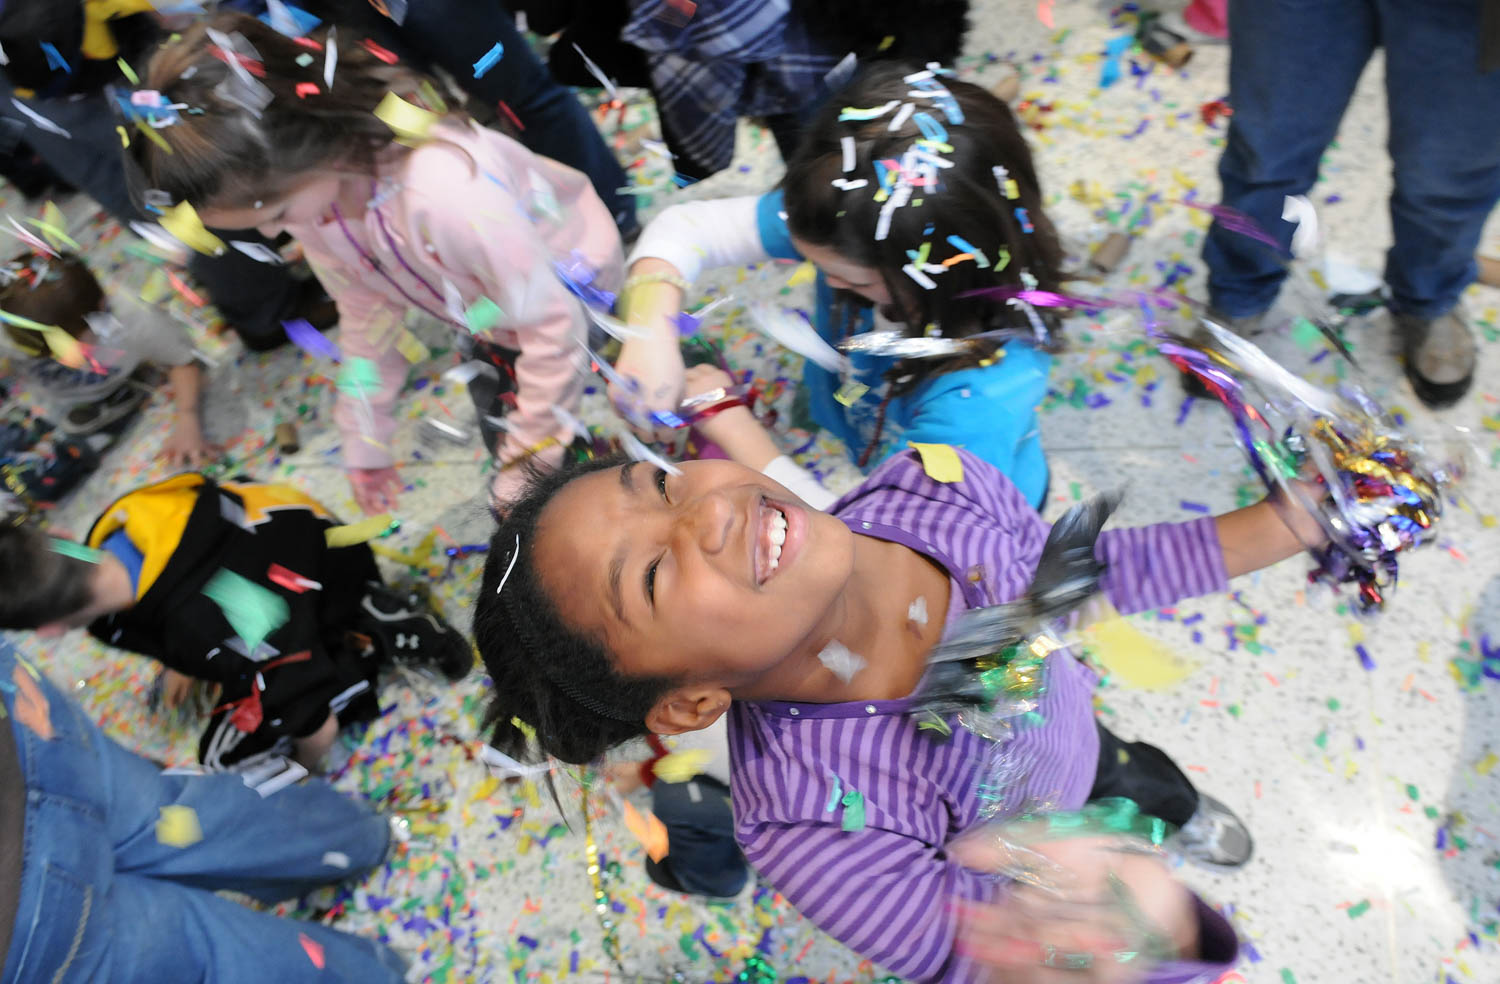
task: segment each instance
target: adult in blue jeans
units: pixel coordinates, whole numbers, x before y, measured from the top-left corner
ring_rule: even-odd
[[[320,925],[275,917],[213,894],[227,888],[270,904],[329,883],[363,876],[384,861],[391,836],[388,821],[321,782],[305,782],[262,797],[236,774],[170,774],[104,736],[78,705],[0,640],[0,693],[7,719],[0,723],[0,947],[6,955],[0,982],[109,981],[113,984],[198,980],[226,984],[273,981],[279,984],[333,980],[397,984],[404,979],[404,962],[386,946]]]
[[[1377,46],[1384,47],[1391,154],[1395,185],[1389,206],[1395,239],[1384,271],[1407,376],[1419,398],[1431,408],[1452,405],[1471,388],[1476,358],[1475,338],[1457,307],[1460,295],[1476,276],[1475,255],[1484,223],[1500,195],[1500,76],[1496,34],[1500,32],[1500,3],[1485,0],[1231,0],[1229,11],[1231,121],[1226,148],[1219,165],[1224,204],[1246,213],[1288,247],[1295,227],[1281,218],[1285,197],[1307,193],[1316,181],[1320,159],[1333,137],[1360,75]],[[1241,335],[1257,333],[1288,271],[1282,258],[1255,241],[1214,224],[1204,248],[1212,307]]]

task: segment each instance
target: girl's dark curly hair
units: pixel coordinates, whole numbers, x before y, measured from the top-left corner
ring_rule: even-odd
[[[625,460],[617,457],[593,460],[533,475],[525,491],[511,506],[492,539],[474,615],[473,633],[494,689],[482,726],[494,747],[519,760],[535,759],[537,751],[571,764],[589,764],[611,748],[649,732],[644,719],[656,702],[676,681],[663,678],[626,677],[619,674],[604,640],[581,633],[561,617],[535,564],[535,543],[547,506],[564,487],[580,476],[620,466]],[[534,744],[515,722],[525,722],[535,733]]]
[[[789,229],[794,236],[878,271],[893,300],[891,315],[917,337],[932,323],[947,337],[962,337],[1007,327],[1030,329],[1020,315],[988,298],[962,296],[977,289],[1020,284],[1022,270],[1036,278],[1039,289],[1057,290],[1064,253],[1044,206],[1035,166],[1024,136],[1008,106],[984,89],[948,76],[939,77],[962,111],[964,123],[954,124],[928,100],[916,99],[904,77],[922,69],[914,64],[882,61],[863,68],[844,88],[833,94],[809,127],[781,182]],[[875,162],[900,158],[924,134],[914,114],[893,131],[894,111],[868,121],[839,121],[844,107],[878,107],[890,102],[911,102],[943,123],[951,149],[940,156],[954,165],[940,172],[941,188],[920,190],[912,202],[893,211],[887,237],[875,238],[884,201],[876,201]],[[1010,257],[1003,271],[964,261],[931,278],[936,286],[925,290],[903,272],[909,253],[930,242],[932,263],[962,251],[947,241],[951,235],[979,248],[996,267],[1002,254]],[[982,345],[966,356],[899,362],[889,371],[887,398],[911,391],[936,374],[972,367],[994,353],[995,345]],[[870,304],[849,291],[836,291],[833,313],[836,335],[848,336]],[[849,177],[866,178],[867,186],[845,191],[832,184],[844,175],[842,137],[853,137],[856,161]],[[1016,182],[1017,199],[1005,198],[994,170],[998,165]],[[1016,208],[1024,208],[1033,231],[1025,232]],[[864,458],[880,443],[878,432]]]

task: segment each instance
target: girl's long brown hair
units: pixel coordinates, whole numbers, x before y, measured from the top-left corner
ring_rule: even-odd
[[[392,130],[372,113],[389,91],[416,102],[423,77],[398,64],[386,64],[354,36],[337,38],[337,62],[331,89],[323,85],[326,35],[318,33],[316,49],[285,37],[253,17],[225,11],[193,26],[153,54],[139,88],[158,91],[168,104],[186,104],[175,123],[154,130],[171,150],[134,131],[128,153],[139,192],[151,189],[198,207],[244,208],[279,198],[311,172],[334,169],[372,174],[379,160],[399,150]],[[255,50],[257,65],[246,65],[273,97],[259,115],[222,94],[221,85],[234,86],[234,75],[208,30],[242,38]]]

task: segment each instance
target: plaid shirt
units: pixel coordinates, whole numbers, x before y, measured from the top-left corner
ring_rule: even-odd
[[[678,0],[630,0],[631,14],[621,38],[647,52],[658,110],[672,130],[677,152],[714,171],[727,167],[733,157],[736,121],[742,115],[763,116],[791,112],[816,103],[827,91],[825,77],[845,54],[827,52],[792,13],[789,0],[699,0],[691,18],[684,22]]]

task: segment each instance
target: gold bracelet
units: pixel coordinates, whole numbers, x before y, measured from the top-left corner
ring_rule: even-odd
[[[652,284],[663,283],[674,286],[686,293],[690,290],[690,285],[686,279],[679,274],[665,271],[655,271],[630,276],[624,282],[621,289],[622,293],[629,292],[636,288]]]

